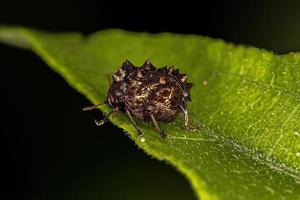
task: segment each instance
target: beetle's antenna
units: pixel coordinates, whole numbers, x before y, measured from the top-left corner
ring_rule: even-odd
[[[84,111],[88,111],[93,110],[102,105],[106,104],[107,103],[105,100],[105,102],[94,105],[88,106],[83,108],[82,110]]]

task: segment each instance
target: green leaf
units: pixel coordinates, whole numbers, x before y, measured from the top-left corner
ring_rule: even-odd
[[[30,49],[37,53],[51,68],[63,76],[70,85],[86,96],[94,103],[102,102],[105,98],[109,85],[106,77],[116,71],[124,60],[128,59],[136,65],[140,65],[148,58],[157,66],[173,65],[189,75],[189,80],[195,84],[192,90],[192,100],[189,104],[191,123],[200,126],[199,132],[189,132],[183,129],[183,117],[179,115],[173,123],[159,125],[169,134],[168,139],[161,139],[152,126],[142,122],[137,122],[145,134],[146,143],[140,142],[134,129],[124,113],[118,113],[109,118],[112,122],[126,131],[139,147],[149,154],[161,160],[165,160],[173,165],[189,179],[198,197],[204,200],[211,199],[231,200],[238,199],[300,199],[300,58],[300,54],[294,53],[283,55],[275,55],[267,51],[241,45],[237,46],[217,39],[193,35],[183,35],[167,33],[155,34],[126,32],[121,30],[110,30],[102,31],[86,36],[76,33],[49,33],[14,27],[1,27],[0,32],[0,41],[9,44]],[[109,107],[103,106],[102,111],[108,111]]]

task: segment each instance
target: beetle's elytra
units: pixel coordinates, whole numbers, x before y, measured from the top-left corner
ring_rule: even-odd
[[[126,113],[140,136],[142,135],[142,132],[135,122],[134,117],[146,122],[152,122],[162,138],[166,138],[167,134],[159,128],[157,121],[167,123],[172,121],[178,113],[183,112],[184,116],[184,126],[188,127],[188,115],[187,102],[191,100],[190,95],[190,90],[193,84],[187,82],[187,74],[180,74],[178,69],[174,69],[174,67],[155,68],[148,59],[141,67],[136,67],[127,60],[126,60],[116,73],[112,74],[113,81],[110,83],[110,87],[108,91],[106,100],[104,103],[111,107],[112,111],[105,115],[104,119],[95,121],[97,125],[101,125],[107,121],[109,115],[113,112],[122,111]],[[91,110],[102,104],[99,104],[83,108],[85,110]]]

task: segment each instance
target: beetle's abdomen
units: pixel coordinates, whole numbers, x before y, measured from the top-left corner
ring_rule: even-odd
[[[139,80],[132,80],[128,85],[132,86],[127,89],[128,93],[127,96],[132,98],[127,98],[127,104],[131,109],[135,116],[145,121],[150,121],[150,114],[152,114],[158,121],[169,122],[174,118],[178,111],[183,94],[179,84],[175,80],[170,77],[166,76],[158,76],[152,73],[147,81]]]

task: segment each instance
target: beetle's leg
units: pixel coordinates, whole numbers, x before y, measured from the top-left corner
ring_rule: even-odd
[[[156,129],[160,134],[161,138],[166,138],[167,134],[163,131],[162,131],[158,125],[157,121],[156,120],[152,114],[150,114],[150,115],[152,122],[154,125]]]
[[[185,107],[181,105],[180,106],[180,107],[184,114],[184,126],[187,127],[188,127],[189,118],[188,115],[188,111],[186,107],[185,105]]]
[[[96,125],[99,126],[100,126],[107,122],[110,115],[114,112],[118,112],[119,111],[119,107],[116,107],[108,113],[106,114],[104,114],[104,118],[100,120],[96,119],[95,120]]]
[[[125,108],[127,114],[130,120],[137,132],[139,137],[140,137],[141,141],[143,142],[146,140],[143,138],[143,134],[139,127],[137,125],[133,118],[129,109],[130,108]]]
[[[189,124],[189,120],[188,111],[187,107],[185,106],[180,105],[180,107],[182,111],[184,114],[184,128],[188,130],[193,132],[197,130],[199,128],[197,127],[191,127],[187,124]]]
[[[93,110],[102,105],[107,104],[106,101],[105,102],[94,105],[84,107],[82,110],[84,111],[88,111]]]

